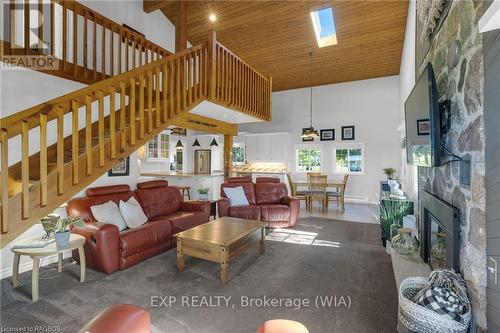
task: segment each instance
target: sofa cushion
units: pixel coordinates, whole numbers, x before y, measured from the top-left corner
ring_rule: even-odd
[[[287,196],[287,189],[284,183],[261,182],[257,182],[255,186],[256,203],[259,205],[264,204],[277,204],[281,203],[282,198]]]
[[[227,197],[224,191],[224,188],[231,188],[242,187],[245,193],[245,195],[247,199],[250,204],[256,204],[255,193],[254,184],[251,182],[229,182],[221,185],[221,197],[226,198],[228,198]]]
[[[242,186],[238,186],[238,187],[232,188],[228,187],[224,188],[224,192],[229,200],[230,204],[231,207],[240,206],[248,206],[249,204]]]
[[[261,211],[261,220],[266,222],[281,221],[288,221],[290,217],[290,210],[289,206],[280,204],[263,204],[259,206]]]
[[[249,219],[254,220],[260,220],[260,210],[259,206],[255,205],[251,205],[247,206],[243,206],[231,207],[229,209],[229,216],[237,218]]]
[[[86,190],[87,197],[80,197],[72,199],[67,202],[67,211],[68,215],[81,217],[88,222],[96,221],[96,220],[91,211],[91,207],[105,203],[111,200],[117,204],[118,204],[120,200],[126,201],[130,199],[134,194],[128,185],[114,185],[112,186],[107,186],[91,188]]]
[[[175,234],[192,228],[202,224],[208,222],[208,220],[205,213],[200,211],[178,211],[171,214],[156,217],[151,221],[169,221],[172,226],[172,233]]]
[[[127,202],[123,201],[120,201],[119,206],[120,212],[128,228],[135,228],[139,227],[148,221],[148,219],[144,212],[142,208],[135,198],[136,197],[131,197]]]
[[[149,219],[159,216],[167,215],[179,210],[182,202],[182,197],[179,189],[175,187],[165,186],[160,186],[158,187],[138,188],[135,192],[145,213]],[[167,181],[162,184],[167,184]]]
[[[97,222],[112,224],[116,225],[120,232],[128,227],[127,226],[122,216],[119,208],[117,204],[111,200],[103,204],[91,206],[91,211]]]
[[[172,225],[167,221],[151,221],[135,229],[128,229],[120,233],[121,253],[121,257],[124,258],[137,254],[139,252],[147,250],[154,247],[160,246],[164,244],[170,244],[172,236]]]

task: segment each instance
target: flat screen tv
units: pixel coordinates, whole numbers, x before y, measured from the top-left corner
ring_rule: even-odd
[[[407,162],[413,165],[429,167],[441,166],[441,141],[440,118],[439,100],[434,72],[431,63],[428,63],[424,71],[418,80],[405,103],[406,146],[407,156]]]

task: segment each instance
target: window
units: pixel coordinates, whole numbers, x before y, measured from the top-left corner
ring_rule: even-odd
[[[160,134],[148,142],[148,148],[147,155],[148,159],[169,159],[169,134]]]
[[[321,172],[321,150],[317,147],[305,147],[296,149],[296,172]]]
[[[313,24],[314,30],[319,48],[337,44],[337,39],[333,14],[333,8],[330,7],[311,12],[311,16]]]
[[[234,143],[233,146],[232,150],[233,158],[233,164],[237,165],[244,164],[246,159],[245,156],[245,144],[243,143]]]
[[[364,172],[364,149],[361,147],[340,147],[334,149],[335,155],[335,168],[334,172],[339,173],[343,173],[360,174]]]

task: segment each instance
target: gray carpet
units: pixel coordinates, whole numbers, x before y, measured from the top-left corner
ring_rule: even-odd
[[[189,332],[246,333],[255,332],[260,323],[273,318],[285,318],[302,322],[311,333],[336,332],[395,332],[397,313],[397,293],[390,259],[380,244],[378,225],[337,221],[317,218],[300,219],[297,228],[287,231],[275,231],[269,234],[265,254],[259,257],[257,246],[234,260],[230,265],[231,281],[224,287],[219,282],[219,265],[187,257],[185,271],[181,273],[176,270],[176,252],[172,250],[147,260],[126,270],[107,275],[88,269],[86,283],[78,283],[79,266],[68,261],[62,274],[58,275],[55,264],[41,270],[40,301],[31,303],[31,272],[22,273],[19,287],[14,291],[8,278],[1,281],[1,325],[3,329],[39,325],[51,325],[63,332],[75,332],[96,314],[106,307],[116,303],[131,303],[151,309],[154,332]],[[284,300],[281,306],[255,304],[246,308],[245,297],[262,300],[266,297]],[[152,296],[158,296],[156,303],[161,303],[159,296],[175,296],[177,301],[170,306],[151,307]],[[183,295],[193,301],[211,296],[212,304],[181,303]],[[216,306],[217,296],[232,296],[227,307],[220,297],[221,306]],[[285,304],[286,299],[302,300],[302,307]],[[331,300],[330,306],[316,306],[316,299]]]

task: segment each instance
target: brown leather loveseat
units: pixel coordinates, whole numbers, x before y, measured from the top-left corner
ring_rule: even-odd
[[[296,223],[298,218],[300,206],[299,200],[288,196],[286,185],[275,178],[257,178],[256,183],[253,183],[251,177],[232,177],[221,185],[221,198],[218,202],[219,217],[227,216],[248,219],[259,220],[267,223],[268,227],[276,228],[293,227]],[[230,207],[229,201],[225,195],[224,188],[233,188],[239,186],[243,187],[249,206],[240,206]]]
[[[81,228],[72,228],[72,232],[86,237],[85,253],[87,266],[109,274],[121,269],[127,268],[141,261],[174,247],[173,235],[179,232],[207,222],[209,218],[210,205],[208,201],[197,201],[183,202],[181,194],[178,188],[169,186],[166,180],[154,180],[137,184],[137,190],[131,191],[129,185],[118,185],[90,188],[86,190],[86,196],[72,199],[68,203],[67,210],[69,215],[82,217],[86,221],[86,226]],[[91,211],[91,206],[102,204],[111,200],[118,204],[120,200],[126,201],[133,196],[137,199],[148,218],[148,222],[137,228],[120,231],[116,225],[96,222]],[[78,260],[78,253],[73,253],[74,258]]]

